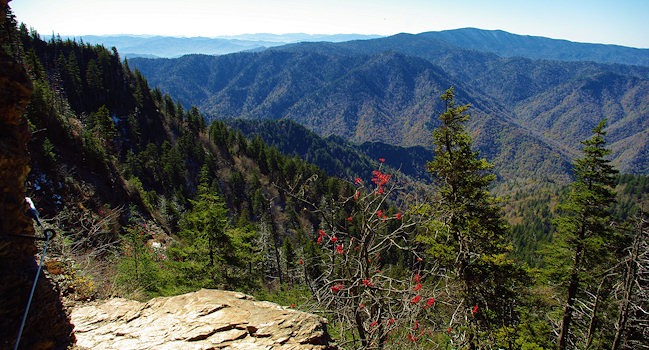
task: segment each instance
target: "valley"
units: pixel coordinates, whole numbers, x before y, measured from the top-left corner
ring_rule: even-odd
[[[614,154],[613,163],[623,172],[646,173],[649,115],[647,109],[649,68],[641,66],[536,60],[527,58],[502,58],[490,53],[465,49],[437,39],[428,33],[416,35],[401,34],[392,37],[337,43],[307,43],[284,46],[258,53],[241,53],[223,56],[194,55],[172,60],[135,59],[130,61],[154,85],[178,98],[184,104],[197,105],[209,118],[292,119],[323,136],[338,135],[357,143],[378,141],[399,146],[430,145],[431,132],[437,125],[432,115],[439,113],[442,107],[437,97],[447,86],[454,86],[459,100],[472,106],[473,119],[470,126],[478,148],[498,168],[516,164],[502,172],[508,176],[534,177],[532,168],[521,172],[529,160],[541,172],[554,174],[565,184],[569,160],[578,152],[579,140],[586,137],[596,122],[606,117],[610,123],[610,141]],[[639,146],[630,151],[623,148],[633,138]]]
[[[251,41],[218,53],[197,43],[205,39],[140,36],[113,37],[137,48],[158,48],[145,54],[173,56],[188,47],[222,55],[191,54],[173,58],[128,57],[116,48],[54,35],[49,40],[16,19],[8,5],[2,2],[2,84],[14,87],[3,92],[1,121],[13,120],[0,150],[4,165],[20,156],[21,169],[3,165],[3,179],[19,169],[25,173],[24,187],[2,184],[4,196],[3,227],[19,222],[28,234],[42,233],[17,207],[26,195],[34,201],[45,228],[56,230],[43,263],[42,290],[49,292],[48,308],[27,321],[23,347],[73,347],[72,322],[99,333],[78,338],[84,344],[107,346],[108,342],[182,348],[189,346],[248,346],[369,349],[456,349],[641,348],[649,346],[647,333],[649,156],[649,50],[607,45],[586,44],[472,28],[385,36],[250,35],[224,38],[226,42]],[[13,230],[0,233],[2,269],[0,349],[15,337],[26,294],[43,245],[30,241],[12,251]],[[161,331],[144,316],[173,323],[189,334],[156,336]],[[103,310],[124,308],[97,321],[89,303]],[[252,310],[253,320],[240,318],[232,303]],[[298,330],[286,328],[284,318],[306,320]],[[147,325],[146,330],[122,322],[125,317]],[[263,307],[277,314],[272,322],[264,318]],[[45,333],[42,326],[49,317],[53,323]],[[225,295],[230,301],[217,301],[213,295]],[[272,332],[264,327],[274,322],[278,327]]]

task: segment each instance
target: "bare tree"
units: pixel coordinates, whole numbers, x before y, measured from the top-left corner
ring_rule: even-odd
[[[615,326],[615,336],[611,348],[615,350],[621,348],[648,349],[649,344],[647,340],[649,336],[649,244],[647,232],[647,214],[642,210],[640,216],[636,219],[637,225],[632,245],[628,250],[627,257],[622,263],[623,269],[621,281],[615,287],[616,294],[620,299],[620,305]]]
[[[415,239],[417,226],[415,219],[418,207],[415,203],[405,214],[390,206],[388,198],[396,195],[405,196],[402,185],[396,183],[390,175],[382,173],[380,168],[373,172],[372,184],[368,186],[360,179],[356,179],[353,192],[340,200],[326,199],[314,204],[305,199],[303,188],[318,180],[314,177],[293,188],[294,197],[320,217],[321,224],[314,236],[320,254],[313,257],[303,257],[300,263],[305,270],[303,275],[313,294],[311,309],[326,314],[341,336],[340,345],[344,347],[371,349],[384,348],[398,335],[404,337],[403,341],[417,342],[422,340],[424,332],[432,330],[430,320],[425,321],[427,310],[435,305],[435,297],[444,293],[445,284],[443,278],[437,279],[437,284],[423,283],[428,277],[431,281],[439,275],[436,263],[425,262]],[[408,266],[397,266],[394,262],[395,257],[400,255]],[[308,269],[316,269],[320,272],[314,276],[308,273]],[[445,323],[436,330],[447,328]]]

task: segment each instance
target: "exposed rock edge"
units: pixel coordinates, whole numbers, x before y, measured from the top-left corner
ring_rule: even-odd
[[[281,349],[337,349],[327,332],[325,318],[315,315],[283,307],[270,302],[258,301],[248,295],[236,292],[218,290],[202,289],[196,292],[177,296],[155,298],[146,303],[118,298],[90,305],[82,305],[72,309],[71,316],[78,347],[82,349]]]

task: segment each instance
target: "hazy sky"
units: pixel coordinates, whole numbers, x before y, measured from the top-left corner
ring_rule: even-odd
[[[34,28],[42,35],[49,35],[53,32],[63,35],[148,34],[179,36],[214,36],[250,33],[302,33],[319,34],[349,33],[389,35],[403,32],[412,33],[469,27],[485,29],[500,29],[518,34],[536,35],[582,42],[606,43],[645,48],[649,48],[649,0],[444,0],[227,0],[18,0],[9,2],[18,20]]]

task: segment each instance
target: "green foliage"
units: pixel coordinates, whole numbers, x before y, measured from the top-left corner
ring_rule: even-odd
[[[119,284],[122,288],[126,289],[125,293],[145,299],[154,296],[160,295],[164,287],[165,281],[167,277],[163,267],[166,258],[161,251],[157,251],[146,242],[151,238],[151,234],[144,224],[133,224],[124,228],[125,232],[122,236],[121,257],[118,267],[119,274],[116,279]]]
[[[611,151],[605,148],[605,133],[606,120],[604,120],[592,131],[595,135],[591,138],[582,142],[585,146],[582,152],[585,157],[575,160],[575,181],[571,185],[571,191],[568,195],[567,201],[561,204],[562,216],[556,220],[559,233],[558,237],[576,250],[586,249],[589,253],[584,262],[585,266],[595,266],[613,250],[610,245],[613,240],[613,231],[610,226],[612,220],[610,212],[611,205],[615,203],[615,194],[612,189],[617,172],[606,157]]]
[[[146,78],[121,63],[117,51],[56,38],[44,43],[35,31],[22,27],[13,32],[0,31],[3,51],[20,56],[35,86],[26,114],[33,133],[30,148],[33,164],[29,182],[49,217],[65,207],[56,221],[74,231],[88,223],[71,214],[77,210],[102,212],[108,208],[131,207],[125,215],[95,224],[101,238],[75,237],[84,248],[118,246],[116,286],[121,294],[142,299],[181,293],[203,287],[236,289],[306,310],[313,297],[332,295],[338,279],[357,294],[340,297],[326,312],[355,311],[372,301],[378,308],[363,311],[361,319],[334,323],[341,337],[353,337],[348,325],[356,323],[366,330],[389,309],[404,320],[393,332],[406,338],[416,316],[425,315],[436,344],[451,346],[466,333],[475,344],[497,348],[550,349],[553,335],[548,316],[558,319],[561,311],[553,297],[563,293],[572,268],[566,262],[576,241],[574,233],[552,241],[557,247],[543,266],[535,247],[552,239],[550,220],[564,191],[560,181],[540,192],[516,175],[533,172],[546,180],[554,176],[548,165],[560,158],[536,139],[484,111],[503,111],[488,101],[476,109],[479,116],[472,124],[464,107],[453,106],[453,90],[445,94],[446,109],[434,134],[428,116],[441,105],[429,92],[446,79],[426,62],[396,54],[356,57],[337,57],[333,62],[325,55],[303,55],[291,62],[306,67],[328,66],[324,75],[314,69],[310,84],[288,84],[269,95],[263,107],[257,108],[262,77],[296,77],[294,73],[264,65],[262,60],[240,66],[260,68],[259,76],[236,94],[224,91],[229,99],[215,115],[278,116],[289,111],[322,134],[358,133],[359,140],[404,137],[384,131],[407,127],[405,141],[416,143],[433,134],[438,155],[428,166],[439,190],[419,214],[432,220],[431,225],[404,227],[388,200],[371,192],[363,193],[368,206],[360,208],[351,184],[326,175],[363,178],[375,162],[361,154],[382,155],[395,168],[402,164],[416,175],[423,167],[415,160],[432,157],[431,152],[370,142],[357,148],[336,135],[325,139],[290,121],[234,122],[243,132],[235,131],[219,120],[208,125],[197,107],[186,108],[158,89],[151,91]],[[509,260],[508,232],[497,201],[488,191],[493,183],[492,167],[473,148],[465,123],[484,154],[500,163],[501,193],[516,188],[508,218],[516,224],[513,234],[517,256],[536,266],[536,284],[522,292],[519,280],[529,280],[523,271]],[[647,177],[622,175],[616,179],[619,202],[610,208],[616,217],[629,218],[637,212],[637,203],[649,196]],[[596,268],[589,278],[584,265],[579,275],[585,292],[596,292],[592,282],[616,249],[612,243],[595,235],[583,246],[593,250],[583,258]],[[440,269],[422,278],[423,289],[439,301],[427,310],[410,301],[414,295],[411,273],[440,265]],[[611,317],[617,304],[607,298],[595,318],[602,326],[593,345],[605,344],[611,337]],[[352,248],[363,234],[368,243],[387,234],[396,247],[385,248],[377,259],[371,243]],[[565,196],[575,203],[606,197],[605,190],[582,196],[575,185]],[[605,92],[605,83],[625,80],[607,75],[594,77],[585,90]],[[306,103],[290,96],[296,88],[303,92],[314,86],[322,89]],[[161,226],[151,227],[135,221],[118,236],[119,224],[139,215]],[[336,129],[317,129],[321,116],[335,116]],[[423,246],[406,238],[429,230],[421,237],[433,258],[422,255]],[[317,243],[319,227],[341,240]],[[434,83],[403,90],[397,86],[416,86],[399,76]],[[396,111],[408,117],[415,113],[424,119],[389,119]],[[330,93],[356,91],[341,103]],[[396,73],[381,81],[374,72],[388,69]],[[501,165],[509,159],[525,158],[528,162],[511,162],[509,171]],[[573,207],[563,206],[563,216],[575,218]],[[457,312],[452,333],[443,328]],[[292,58],[284,53],[265,53],[261,56]],[[402,296],[399,308],[390,302],[396,294]],[[520,141],[518,151],[508,146],[512,139]],[[458,88],[458,95],[473,102],[468,93]],[[350,73],[344,80],[333,79],[340,72]],[[395,197],[399,201],[409,200],[404,191]],[[93,293],[85,279],[79,287]],[[501,96],[521,97],[508,89]],[[412,67],[413,75],[395,68]],[[250,87],[250,99],[239,98]],[[594,228],[610,219],[589,223]],[[393,342],[384,342],[387,347],[401,348]],[[519,107],[524,115],[531,113],[524,105]],[[317,162],[324,170],[301,160]],[[386,218],[375,215],[380,206]],[[437,283],[446,283],[444,288],[433,289]],[[361,124],[353,116],[366,118]]]
[[[105,171],[108,166],[108,155],[105,148],[102,144],[100,139],[97,139],[92,131],[88,130],[82,130],[82,147],[85,154],[89,159],[89,163],[94,167],[103,171]]]
[[[129,189],[133,194],[137,194],[141,200],[143,205],[147,210],[149,212],[153,212],[154,208],[151,200],[151,196],[143,187],[141,180],[137,176],[132,176],[127,181]]]
[[[50,138],[45,138],[44,142],[43,143],[43,152],[45,156],[52,166],[53,165],[54,165],[56,161],[56,155],[55,151],[54,146],[50,140],[48,139]]]
[[[606,157],[612,152],[606,148],[605,134],[606,118],[593,129],[594,136],[584,141],[583,156],[575,161],[575,181],[571,185],[571,190],[566,201],[561,204],[562,215],[555,221],[559,229],[547,256],[548,270],[552,279],[561,283],[562,290],[566,295],[565,309],[561,323],[561,332],[558,342],[560,349],[591,341],[583,335],[575,337],[574,322],[574,308],[579,298],[584,298],[586,289],[596,290],[598,298],[600,292],[605,293],[595,285],[603,282],[603,274],[611,265],[612,259],[619,248],[620,240],[612,228],[611,206],[615,201],[615,194],[612,189],[617,171]],[[581,331],[590,333],[586,329]]]
[[[312,298],[312,294],[305,285],[283,285],[271,292],[262,289],[253,296],[260,300],[265,300],[276,303],[283,306],[294,308],[298,308]]]
[[[46,77],[43,65],[41,63],[34,50],[30,49],[26,54],[25,59],[25,63],[28,69],[28,73],[32,76],[34,80],[42,80]]]
[[[247,263],[255,260],[252,243],[255,233],[249,226],[232,228],[227,215],[228,211],[223,200],[216,194],[204,192],[199,194],[197,201],[191,201],[193,208],[185,214],[181,224],[181,229],[178,235],[180,240],[177,244],[169,249],[169,255],[171,259],[177,261],[172,263],[179,276],[178,283],[183,284],[190,288],[247,288],[256,283],[246,276]]]
[[[569,185],[553,184],[549,185],[517,188],[508,188],[499,192],[509,194],[505,203],[505,212],[508,220],[511,224],[511,232],[515,258],[533,267],[544,267],[548,260],[542,256],[548,252],[541,248],[552,241],[555,230],[553,222],[558,216],[558,203],[567,201],[571,189]],[[640,175],[624,174],[616,177],[615,182],[616,202],[611,205],[611,214],[616,222],[624,222],[640,213],[640,204],[649,201],[649,177]]]
[[[321,137],[297,123],[288,119],[276,120],[263,120],[257,121],[236,119],[226,121],[227,125],[242,132],[247,138],[254,139],[258,136],[267,144],[276,148],[285,155],[297,155],[301,159],[316,165],[327,172],[331,176],[354,178],[371,172],[375,165],[369,158],[358,151],[354,146],[344,139],[331,137],[326,139]],[[253,145],[253,149],[259,146]]]
[[[0,11],[3,18],[0,22],[0,52],[15,58],[20,58],[22,53],[22,48],[19,43],[16,27],[17,23],[15,17],[7,3],[0,3]],[[18,32],[26,34],[27,29],[23,24]]]
[[[117,135],[117,131],[114,123],[110,115],[108,108],[104,105],[98,109],[98,111],[90,115],[89,122],[91,130],[92,130],[97,138],[101,139],[106,148],[111,148],[113,145],[113,140]]]
[[[469,106],[455,107],[453,88],[440,97],[445,101],[446,111],[440,115],[441,125],[433,132],[435,157],[427,166],[439,193],[428,210],[435,218],[429,228],[430,233],[418,238],[428,246],[428,253],[442,265],[455,273],[461,284],[461,296],[469,306],[475,305],[484,310],[471,318],[468,343],[473,344],[479,343],[476,327],[492,332],[500,328],[514,325],[518,320],[517,311],[519,294],[526,276],[525,271],[508,259],[507,228],[498,200],[489,194],[488,187],[495,177],[488,172],[493,168],[486,160],[478,158],[479,153],[471,149],[471,138],[465,130],[464,124],[469,120],[469,115],[465,113]]]
[[[47,84],[41,81],[34,81],[34,89],[32,94],[30,103],[27,107],[27,118],[36,125],[41,127],[46,125],[49,118],[52,107],[52,93]]]
[[[286,238],[283,243],[282,250],[284,257],[286,271],[288,272],[294,269],[296,265],[297,259],[297,257],[294,249],[290,239]]]
[[[649,92],[647,67],[598,64],[591,62],[566,62],[499,57],[488,53],[462,49],[431,38],[431,32],[418,35],[342,43],[300,45],[258,53],[243,53],[234,58],[227,56],[191,56],[168,60],[135,59],[131,60],[153,84],[179,99],[186,105],[194,105],[215,118],[267,119],[290,119],[323,136],[336,135],[359,143],[376,141],[399,146],[427,145],[437,121],[428,117],[443,108],[436,98],[453,81],[458,96],[472,104],[475,117],[467,126],[475,142],[474,147],[493,164],[500,181],[514,182],[529,179],[539,182],[559,182],[564,184],[570,181],[570,155],[578,152],[580,139],[585,138],[601,116],[608,117],[612,127],[611,140],[619,144],[613,158],[620,170],[646,175],[648,168],[649,142],[645,131],[647,123],[646,102]],[[314,152],[307,161],[315,162],[316,155],[328,174],[340,158]]]

